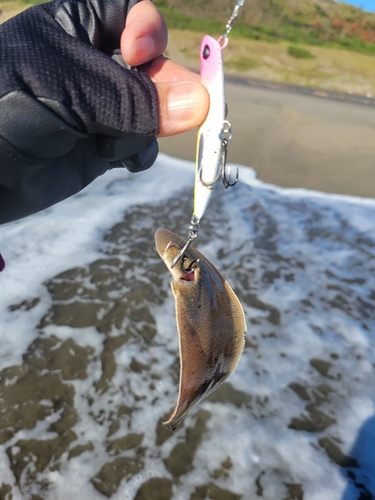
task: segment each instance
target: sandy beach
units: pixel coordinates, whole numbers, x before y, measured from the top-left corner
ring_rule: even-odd
[[[363,104],[350,100],[342,100],[337,93],[336,98],[326,97],[329,93],[307,90],[305,95],[288,86],[277,88],[250,85],[244,80],[235,83],[229,81],[226,85],[226,93],[229,110],[228,118],[232,124],[234,135],[228,149],[228,161],[250,166],[255,169],[261,180],[284,187],[298,187],[332,193],[336,193],[367,197],[375,197],[375,184],[373,180],[375,168],[375,107],[370,104],[370,100],[363,99]],[[193,160],[195,155],[195,132],[160,140],[160,148],[162,152],[179,158]]]
[[[184,236],[191,215],[193,164],[161,155],[152,169],[137,176],[115,168],[81,193],[36,215],[0,228],[1,250],[8,264],[0,278],[0,500],[70,500],[79,492],[80,500],[350,500],[375,498],[374,438],[375,294],[375,200],[278,189],[253,178],[244,168],[239,184],[230,190],[216,188],[195,245],[217,267],[238,296],[247,320],[246,345],[237,369],[214,393],[194,407],[174,433],[162,425],[171,413],[178,394],[179,352],[171,276],[154,247],[154,231],[161,226]]]

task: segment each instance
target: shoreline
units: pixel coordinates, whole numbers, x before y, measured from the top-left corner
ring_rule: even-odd
[[[298,85],[252,77],[248,77],[240,73],[230,73],[225,75],[225,82],[246,86],[261,88],[265,88],[273,90],[279,90],[285,92],[311,96],[345,102],[375,107],[375,98],[353,93],[329,90],[317,87],[313,87]]]
[[[233,127],[233,138],[228,147],[228,162],[248,166],[255,170],[259,179],[265,182],[288,188],[303,188],[323,192],[371,198],[375,198],[375,185],[373,181],[375,170],[375,100],[339,93],[318,91],[313,89],[226,75],[226,98],[229,110],[228,117]],[[160,151],[174,157],[195,162],[196,138],[196,130],[176,136],[159,139]]]

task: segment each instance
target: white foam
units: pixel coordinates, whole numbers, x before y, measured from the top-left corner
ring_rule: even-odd
[[[246,249],[252,259],[246,259],[245,249],[230,253],[221,260],[227,280],[241,287],[236,272],[239,256],[253,288],[247,291],[265,304],[278,305],[280,322],[266,323],[271,309],[245,303],[244,308],[249,324],[248,339],[257,346],[246,349],[238,368],[229,380],[233,387],[251,396],[251,405],[239,408],[232,404],[204,402],[199,407],[212,412],[204,439],[197,449],[193,470],[181,477],[180,485],[173,488],[177,499],[188,500],[195,487],[213,480],[212,475],[227,455],[233,462],[228,479],[218,478],[217,484],[247,498],[255,498],[257,477],[263,488],[263,499],[273,499],[286,497],[285,483],[301,484],[307,500],[338,500],[349,486],[343,473],[318,444],[319,437],[339,438],[342,451],[349,454],[362,425],[373,416],[375,345],[374,334],[363,325],[364,318],[349,315],[334,305],[337,293],[326,277],[330,271],[348,286],[346,300],[370,302],[374,288],[375,200],[325,194],[299,189],[284,189],[262,183],[251,169],[241,167],[239,187],[224,195],[226,216],[230,217],[228,244],[233,249],[239,248],[247,231]],[[111,170],[78,195],[43,212],[0,228],[0,249],[8,265],[0,277],[1,370],[21,362],[26,349],[39,333],[35,328],[51,304],[51,297],[43,283],[62,272],[80,266],[86,266],[103,255],[100,251],[104,234],[135,204],[161,202],[193,186],[193,164],[162,155],[150,171],[135,176],[122,170]],[[173,364],[178,347],[175,326],[173,299],[170,293],[168,300],[153,310],[158,328],[158,343],[140,352],[138,344],[127,343],[116,351],[117,371],[112,380],[112,389],[101,396],[96,393],[93,405],[89,406],[85,397],[102,373],[99,358],[90,363],[88,379],[71,381],[76,390],[75,403],[80,419],[75,428],[80,443],[93,442],[95,449],[69,461],[64,454],[59,470],[44,473],[51,485],[44,498],[59,499],[72,498],[78,491],[82,500],[103,498],[89,481],[108,458],[105,446],[108,429],[97,424],[89,413],[94,411],[108,413],[119,404],[135,405],[133,397],[144,398],[131,418],[125,415],[113,439],[128,431],[145,434],[142,445],[148,447],[143,471],[124,481],[112,499],[133,498],[141,483],[153,476],[172,477],[162,461],[184,437],[183,427],[155,451],[155,422],[169,410],[177,398],[176,385],[168,373],[168,367]],[[287,386],[296,381],[310,388],[310,396],[322,382],[333,386],[339,415],[327,434],[293,430],[287,427],[292,418],[307,415],[306,404]],[[277,227],[273,236],[265,235],[285,260],[285,273],[294,274],[294,279],[265,278],[262,256],[256,242],[261,224],[267,224],[267,213]],[[78,336],[71,327],[47,326],[43,333],[63,339],[71,337],[82,346],[91,346],[98,357],[104,337],[93,328],[80,329]],[[162,377],[151,392],[147,373],[133,373],[128,369],[133,357],[145,365],[155,363],[154,370]],[[12,445],[22,438],[50,439],[47,428],[51,422],[45,420],[31,430],[18,432],[11,440]],[[339,357],[339,373],[333,368],[326,379],[309,363],[312,357],[332,362],[331,354]],[[15,485],[5,451],[10,442],[0,446],[0,478],[7,484]],[[367,237],[369,244],[362,271],[358,266],[355,240]],[[29,310],[10,311],[9,306],[39,297],[39,303]],[[218,243],[217,239],[199,248],[210,258],[216,259]],[[343,240],[327,237],[329,229],[342,227]],[[366,467],[371,462],[374,448],[364,449]],[[193,412],[186,419],[185,427],[195,425]],[[333,404],[319,406],[319,411],[330,412]],[[311,301],[302,310],[301,298]],[[20,498],[18,489],[13,485],[14,498]],[[362,275],[365,282],[351,283]],[[257,207],[261,207],[261,218],[256,218]],[[374,327],[374,318],[366,318]],[[258,324],[248,320],[256,317]]]

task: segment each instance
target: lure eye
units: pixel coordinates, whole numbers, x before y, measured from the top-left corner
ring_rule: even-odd
[[[210,47],[207,45],[206,44],[203,50],[203,57],[206,61],[210,55]]]

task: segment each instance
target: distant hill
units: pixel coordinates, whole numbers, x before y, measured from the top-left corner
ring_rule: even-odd
[[[333,0],[246,0],[232,31],[232,37],[243,37],[249,39],[273,42],[282,40],[298,44],[322,46],[345,49],[371,56],[375,56],[375,14],[366,12],[353,6]],[[224,32],[224,27],[238,0],[153,0],[164,16],[169,27],[177,29],[220,34]],[[42,3],[48,0],[0,0],[0,23],[33,4]]]
[[[236,25],[236,31],[245,37],[258,39],[277,38],[316,45],[335,44],[345,48],[373,55],[375,54],[375,14],[367,13],[360,9],[335,0],[246,0]],[[237,0],[156,0],[156,4],[163,9],[180,13],[202,19],[219,21],[225,23],[233,10]]]
[[[246,0],[232,31],[229,47],[225,52],[225,72],[259,80],[279,82],[329,91],[336,91],[349,95],[356,94],[371,99],[375,99],[375,14],[365,13],[360,9],[332,0]],[[154,0],[167,22],[169,29],[169,43],[164,55],[197,71],[199,67],[199,49],[202,33],[218,37],[224,33],[226,23],[233,10],[237,0]],[[40,3],[45,0],[0,0],[0,24],[34,3]]]

